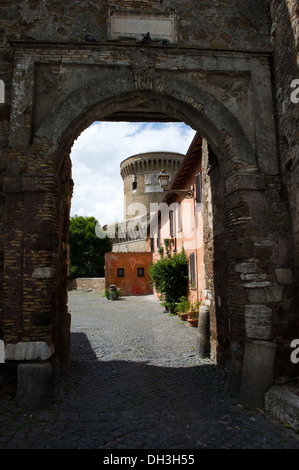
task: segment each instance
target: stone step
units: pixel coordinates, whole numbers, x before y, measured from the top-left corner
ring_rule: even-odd
[[[291,427],[296,430],[299,430],[299,378],[292,380],[292,382],[284,385],[275,385],[268,390],[265,395],[265,407],[267,411],[272,413],[275,417],[285,424]]]

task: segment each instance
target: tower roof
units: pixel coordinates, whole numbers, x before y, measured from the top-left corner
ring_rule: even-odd
[[[155,172],[159,171],[163,168],[167,167],[168,170],[176,172],[180,163],[184,160],[184,155],[180,153],[174,152],[158,151],[153,152],[148,152],[136,154],[129,157],[122,161],[120,165],[122,179],[130,175],[138,173],[151,172]]]

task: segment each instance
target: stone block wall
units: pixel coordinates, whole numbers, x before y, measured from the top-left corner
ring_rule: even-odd
[[[291,217],[291,226],[287,226],[288,231],[293,234],[293,246],[289,246],[295,256],[289,266],[285,265],[283,271],[276,270],[276,277],[281,280],[285,287],[283,294],[284,302],[281,309],[275,311],[275,332],[279,331],[285,347],[285,352],[281,354],[280,365],[284,370],[286,375],[290,368],[290,363],[288,356],[289,337],[292,335],[294,339],[299,337],[299,296],[294,293],[291,286],[295,286],[295,292],[299,293],[299,196],[298,192],[299,182],[299,57],[299,0],[278,1],[274,0],[269,3],[271,19],[271,45],[273,49],[273,82],[280,163],[280,168],[282,179],[281,196],[290,209]],[[296,365],[293,365],[294,373],[296,373]],[[292,273],[287,269],[292,267]],[[284,349],[280,345],[279,350]],[[283,279],[279,278],[282,273]],[[285,368],[287,363],[289,367]]]
[[[93,292],[97,293],[102,294],[105,292],[105,278],[75,278],[77,279],[73,279],[69,280],[68,285],[68,290],[79,290],[85,292]]]
[[[223,181],[221,177],[219,165],[216,165],[212,168],[216,161],[211,148],[208,148],[208,143],[204,140],[202,149],[203,187],[203,193],[204,209],[203,213],[204,221],[203,225],[204,229],[204,260],[205,282],[205,296],[210,299],[209,311],[210,319],[210,328],[211,356],[213,360],[225,366],[227,358],[227,344],[230,339],[230,333],[228,329],[228,321],[227,306],[225,301],[226,297],[227,281],[227,265],[228,263],[226,251],[227,250],[225,230],[225,225],[222,211],[217,212],[215,207],[223,207],[224,203],[224,192]],[[213,274],[217,265],[217,273]],[[212,173],[207,174],[210,168]]]
[[[109,14],[124,12],[144,13],[158,16],[172,12],[175,14],[177,35],[179,45],[201,47],[207,49],[218,49],[261,50],[269,47],[269,23],[267,2],[255,0],[207,2],[203,0],[182,0],[174,2],[170,0],[143,0],[129,1],[117,0],[113,2],[92,0],[87,3],[74,0],[69,2],[39,1],[30,0],[26,2],[20,2],[16,0],[2,0],[1,5],[0,26],[3,32],[1,43],[1,54],[4,61],[3,78],[7,87],[7,98],[11,92],[9,84],[12,72],[10,65],[11,61],[11,55],[9,41],[18,39],[27,40],[58,41],[84,41],[85,34],[90,34],[99,41],[107,41],[107,35]]]
[[[284,185],[282,189],[282,194],[289,204],[292,218],[292,230],[294,238],[295,266],[298,286],[299,258],[299,215],[298,211],[299,201],[298,189],[299,185],[299,67],[299,0],[290,0],[282,1],[274,0],[269,2],[271,17],[271,44],[273,48],[273,75],[276,111],[276,116],[281,172]],[[296,85],[292,83],[297,80]]]

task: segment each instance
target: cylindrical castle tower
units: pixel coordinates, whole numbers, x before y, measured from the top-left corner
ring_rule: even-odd
[[[179,168],[184,157],[182,153],[162,152],[156,152],[142,153],[128,157],[120,165],[120,170],[124,185],[124,218],[116,224],[108,225],[105,229],[112,240],[113,245],[112,252],[146,252],[146,244],[147,228],[150,220],[151,206],[152,203],[160,204],[164,198],[165,194],[159,183],[158,176],[162,169],[166,170],[170,175],[170,181],[173,179]]]
[[[134,217],[134,203],[142,203],[146,209],[146,213],[150,215],[150,203],[161,203],[165,194],[160,186],[158,178],[159,174],[162,169],[166,170],[170,175],[170,182],[174,178],[185,155],[179,153],[165,152],[158,152],[142,153],[128,157],[120,165],[122,178],[124,182],[124,219],[129,219]]]

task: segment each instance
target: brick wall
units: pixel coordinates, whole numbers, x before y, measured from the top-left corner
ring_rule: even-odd
[[[108,288],[112,285],[116,285],[120,289],[121,295],[127,296],[134,295],[148,295],[153,293],[151,282],[148,272],[152,259],[152,253],[105,253],[105,287]],[[138,269],[143,269],[143,275],[138,276]]]

